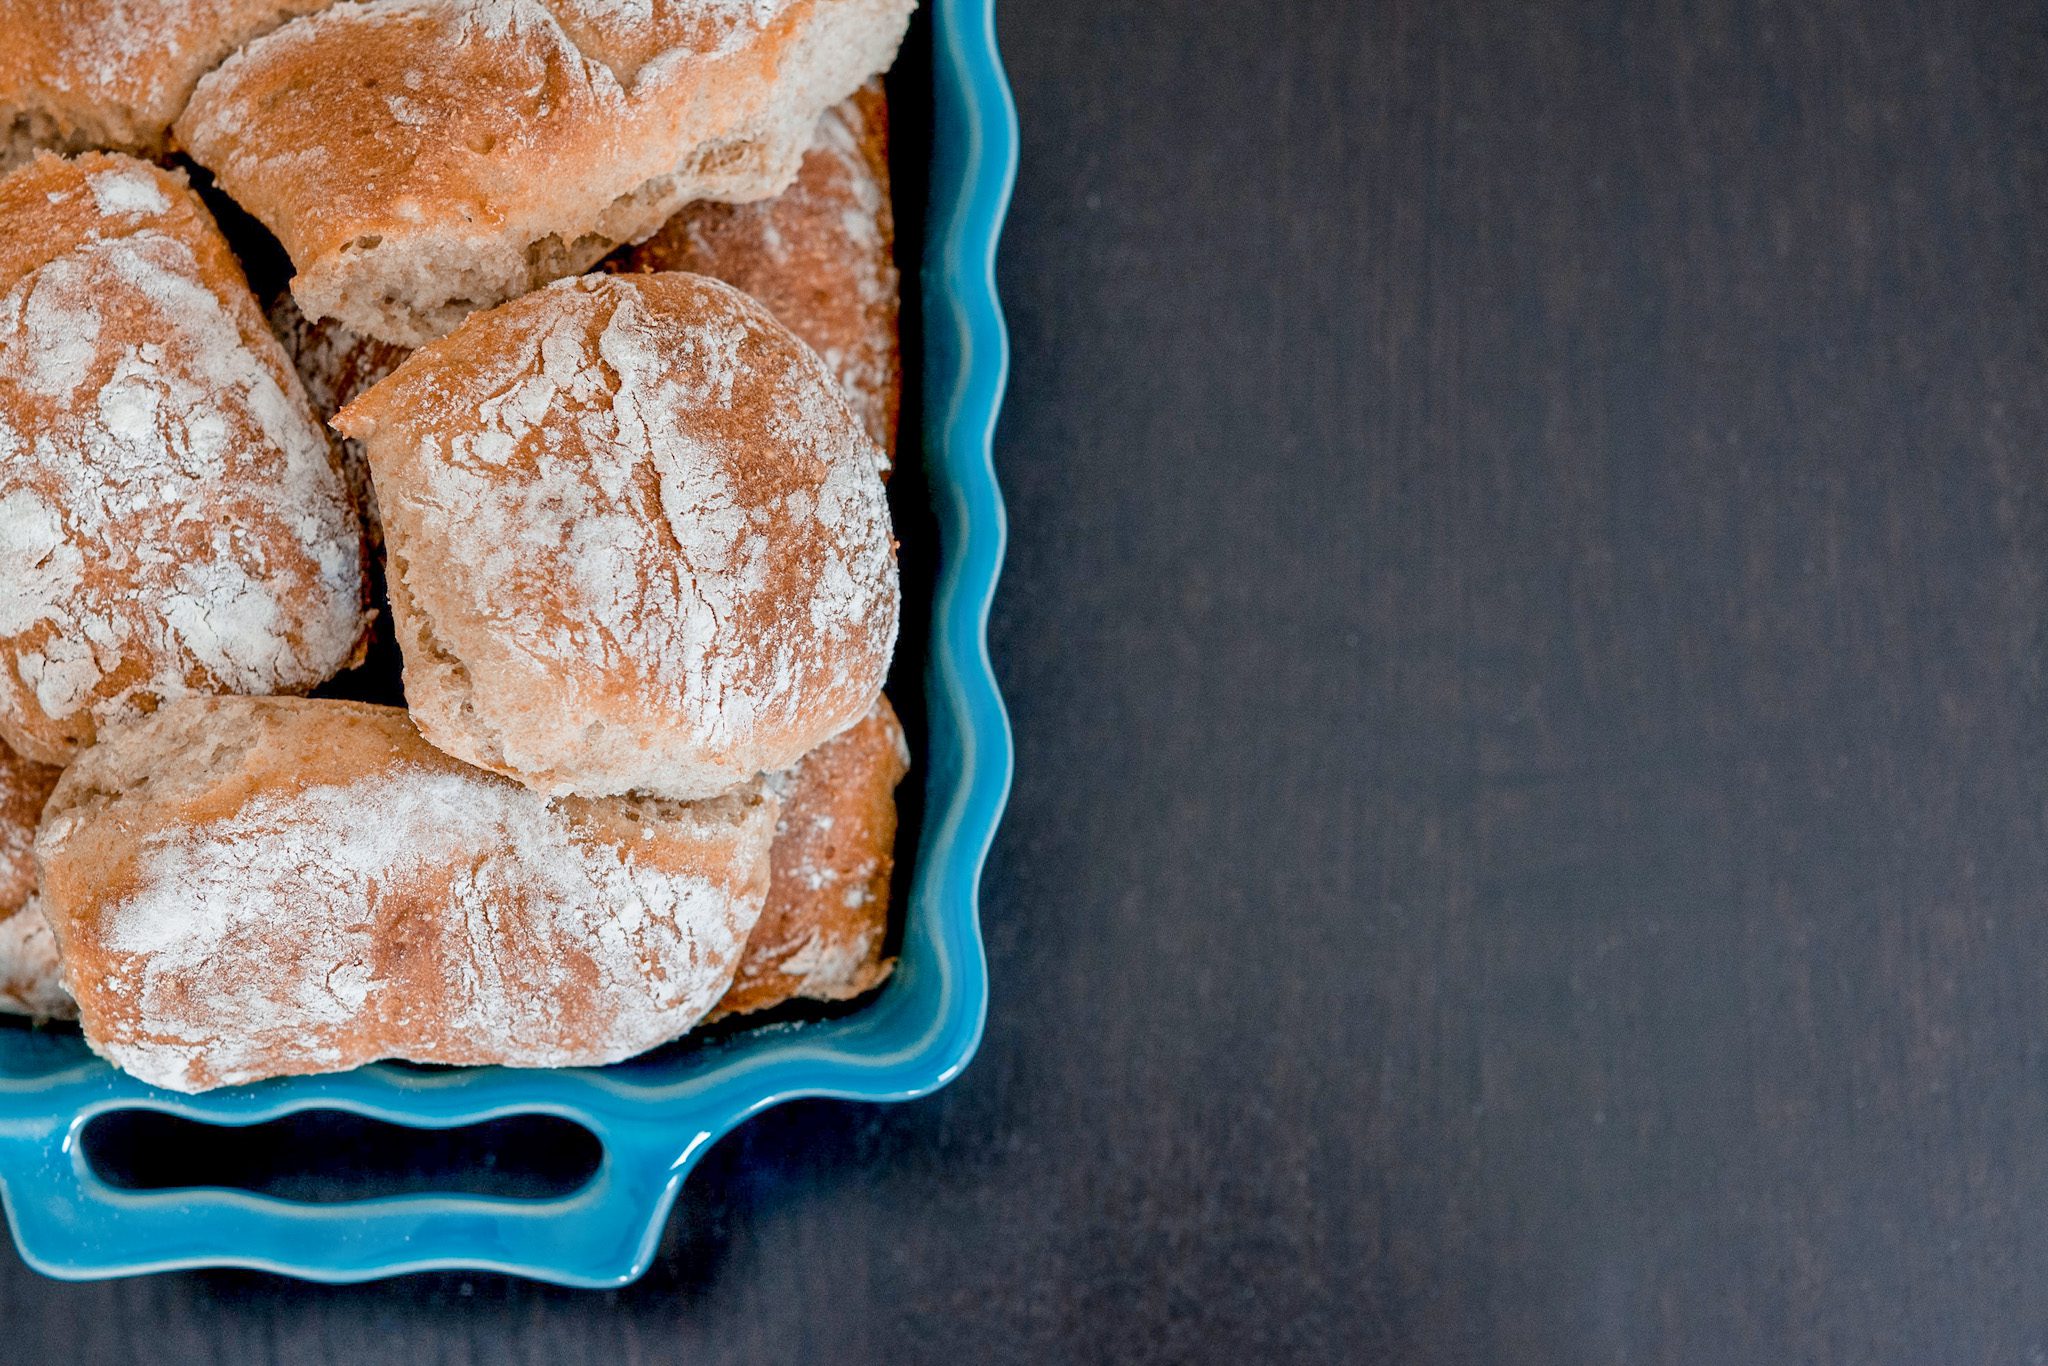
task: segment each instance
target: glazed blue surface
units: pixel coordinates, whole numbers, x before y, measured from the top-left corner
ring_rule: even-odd
[[[201,1267],[245,1267],[335,1283],[434,1269],[494,1270],[580,1287],[621,1286],[645,1272],[682,1181],[711,1142],[755,1112],[809,1095],[888,1102],[922,1096],[952,1080],[976,1052],[987,1008],[987,979],[977,915],[978,878],[1008,791],[1012,759],[1009,731],[986,652],[986,619],[1004,548],[1005,518],[991,462],[991,437],[1007,373],[1008,344],[994,285],[994,249],[1016,169],[1016,117],[996,47],[992,0],[925,0],[933,30],[935,92],[928,237],[923,261],[925,449],[941,542],[927,685],[926,816],[912,875],[899,969],[869,1006],[832,1021],[773,1026],[603,1069],[536,1071],[371,1067],[342,1075],[274,1082],[190,1097],[150,1089],[91,1056],[74,1032],[0,1029],[0,1196],[22,1257],[52,1277],[90,1279]],[[142,1108],[216,1124],[246,1125],[306,1110],[338,1110],[412,1127],[445,1129],[514,1115],[551,1114],[588,1127],[604,1144],[595,1177],[574,1194],[548,1201],[434,1194],[314,1206],[223,1189],[119,1190],[100,1180],[83,1160],[79,1139],[87,1122],[111,1110]]]

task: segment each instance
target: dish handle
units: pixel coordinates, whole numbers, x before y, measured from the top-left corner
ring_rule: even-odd
[[[139,1190],[113,1186],[90,1167],[81,1140],[86,1124],[111,1109],[144,1108],[177,1114],[175,1105],[95,1107],[66,1124],[0,1119],[0,1197],[22,1254],[37,1270],[60,1279],[85,1280],[195,1268],[238,1267],[342,1284],[432,1269],[498,1271],[576,1287],[603,1288],[628,1285],[650,1264],[680,1183],[714,1134],[576,1114],[564,1115],[596,1134],[604,1153],[590,1180],[569,1195],[538,1199],[437,1192],[315,1204],[213,1186]],[[302,1107],[347,1109],[411,1127],[448,1127],[506,1117],[505,1112],[436,1119],[432,1126],[350,1106]],[[235,1123],[260,1123],[279,1114],[259,1112]]]

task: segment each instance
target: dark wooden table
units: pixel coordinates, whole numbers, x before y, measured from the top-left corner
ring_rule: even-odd
[[[722,1143],[692,1181],[653,1275],[629,1292],[595,1296],[451,1275],[334,1292],[238,1274],[61,1288],[0,1257],[8,1361],[538,1362],[2040,1362],[2048,1357],[2048,12],[2040,4],[1851,0],[1545,5],[1359,0],[1232,5],[1009,0],[1002,25],[1024,115],[1026,165],[1002,265],[1018,359],[1000,450],[1016,533],[993,641],[1019,734],[1017,793],[987,881],[996,1005],[981,1060],[950,1092],[895,1110],[811,1103],[771,1113]]]

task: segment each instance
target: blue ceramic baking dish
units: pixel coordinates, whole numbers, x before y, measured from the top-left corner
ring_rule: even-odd
[[[926,0],[933,92],[921,301],[924,472],[938,537],[925,683],[924,819],[909,873],[898,970],[872,1002],[834,1018],[770,1026],[676,1046],[616,1067],[552,1072],[376,1066],[330,1077],[287,1080],[190,1097],[152,1090],[92,1057],[74,1031],[0,1028],[0,1196],[22,1257],[52,1277],[90,1279],[205,1267],[251,1268],[332,1283],[434,1269],[495,1270],[573,1286],[610,1288],[645,1272],[683,1179],[714,1139],[768,1106],[805,1096],[894,1102],[927,1094],[957,1076],[978,1048],[988,988],[976,907],[980,871],[1008,792],[1012,758],[1008,727],[986,653],[985,623],[1004,548],[1005,518],[991,460],[992,432],[1006,377],[1007,339],[994,285],[994,249],[1016,169],[1016,120],[994,37],[993,0]],[[239,1127],[305,1111],[338,1111],[414,1128],[451,1128],[522,1115],[553,1116],[587,1128],[604,1147],[595,1175],[573,1194],[547,1200],[431,1193],[338,1203],[299,1203],[227,1188],[131,1189],[111,1185],[87,1163],[82,1133],[96,1117],[139,1109]]]

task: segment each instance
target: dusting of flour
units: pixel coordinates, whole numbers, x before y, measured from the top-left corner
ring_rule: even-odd
[[[145,225],[123,236],[92,237],[24,277],[0,301],[0,704],[30,730],[47,721],[76,734],[71,718],[86,711],[101,724],[138,715],[171,698],[206,691],[266,693],[309,688],[347,661],[360,635],[360,533],[319,430],[279,364],[251,350],[222,296],[204,280],[191,245],[168,232]],[[94,174],[86,188],[109,212],[152,214],[170,207],[157,183],[140,169]]]
[[[377,471],[395,547],[414,566],[405,583],[445,647],[471,660],[472,706],[500,729],[506,760],[525,771],[546,771],[564,737],[558,726],[526,739],[520,727],[535,695],[551,696],[574,714],[605,714],[607,691],[631,689],[642,735],[621,729],[616,756],[572,735],[585,775],[616,760],[616,791],[641,786],[689,795],[640,763],[681,742],[713,754],[745,754],[758,735],[799,728],[807,709],[864,711],[879,685],[896,629],[896,578],[888,515],[874,453],[814,358],[799,348],[765,349],[762,314],[725,287],[701,281],[688,286],[713,296],[687,309],[644,299],[642,282],[685,277],[597,276],[562,282],[532,297],[478,370],[447,375],[417,360],[392,381],[421,404],[406,419],[404,463]],[[696,790],[711,791],[748,777],[758,764]]]
[[[87,177],[89,190],[99,211],[107,215],[136,214],[162,214],[171,207],[153,176],[139,167],[97,172]]]
[[[156,1084],[182,1089],[244,1081],[273,1071],[280,1057],[321,1070],[359,1063],[361,1029],[380,1026],[426,1048],[403,1056],[448,1061],[447,1044],[471,1040],[514,1065],[559,1066],[593,1062],[587,1037],[595,1029],[613,1056],[627,1056],[674,1036],[701,1017],[724,988],[752,918],[727,884],[655,866],[625,847],[582,833],[548,800],[504,782],[426,765],[400,764],[356,783],[253,796],[227,818],[158,832],[139,853],[135,890],[103,908],[99,931],[114,972],[100,987],[148,1021],[148,1038],[101,1043],[118,1064]]]

